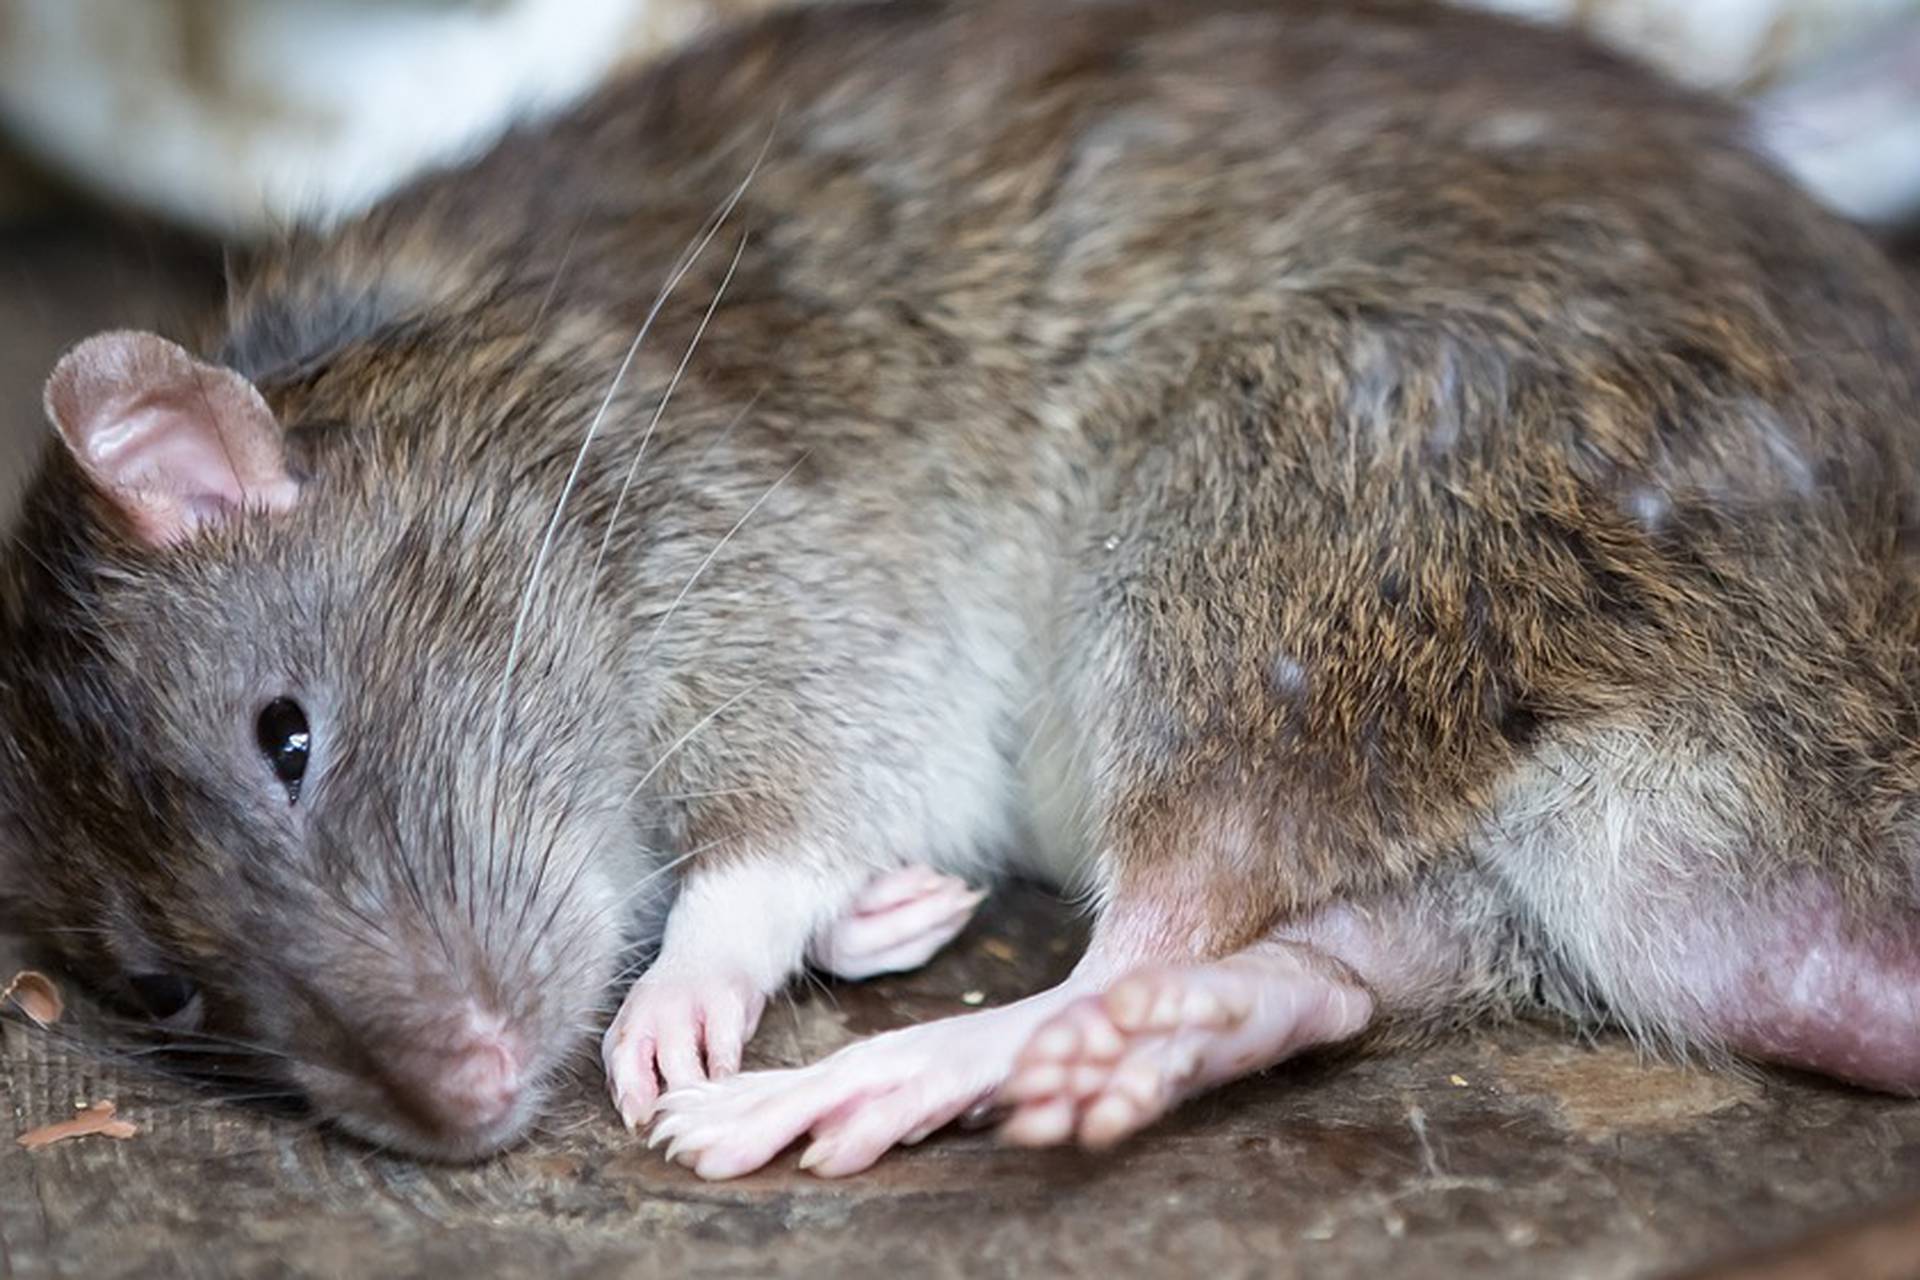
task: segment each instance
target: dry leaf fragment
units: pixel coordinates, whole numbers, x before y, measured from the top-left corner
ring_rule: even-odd
[[[23,970],[15,974],[0,995],[0,1003],[10,1000],[29,1018],[43,1027],[57,1022],[63,1014],[64,1002],[56,984],[44,974],[30,970]]]
[[[137,1135],[138,1127],[132,1122],[116,1118],[116,1107],[112,1101],[98,1101],[80,1111],[72,1118],[47,1124],[23,1134],[17,1139],[18,1145],[32,1152],[59,1142],[91,1135],[99,1135],[118,1140],[125,1140]]]

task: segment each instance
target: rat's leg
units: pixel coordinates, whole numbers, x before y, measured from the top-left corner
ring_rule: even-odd
[[[849,966],[909,967],[911,955],[929,956],[963,926],[979,899],[960,882],[920,867],[880,874],[861,886],[862,870],[833,869],[799,860],[749,859],[691,871],[668,916],[660,957],[631,987],[601,1046],[610,1089],[623,1121],[631,1128],[650,1119],[664,1079],[667,1089],[734,1073],[769,998],[800,970],[809,947],[823,937],[837,940]]]
[[[816,933],[808,949],[808,962],[842,979],[855,980],[920,968],[963,930],[986,895],[957,877],[945,875],[928,866],[916,865],[876,876],[860,892],[844,914]]]
[[[1007,1006],[894,1031],[853,1045],[807,1068],[754,1073],[678,1091],[664,1099],[652,1139],[705,1178],[735,1177],[761,1167],[797,1138],[812,1135],[801,1165],[825,1177],[860,1172],[898,1143],[912,1144],[997,1095],[1022,1056],[1033,1066],[1042,1031],[1066,1027],[1100,1036],[1088,1014],[1106,1008],[1108,992],[1121,1022],[1139,1021],[1136,1035],[1106,1023],[1136,1052],[1137,1070],[1157,1073],[1159,1091],[1115,1125],[1104,1107],[1102,1123],[1121,1132],[1140,1126],[1181,1096],[1304,1050],[1348,1038],[1368,1027],[1376,1008],[1421,1010],[1460,998],[1469,969],[1464,931],[1431,899],[1409,895],[1379,909],[1331,907],[1221,959],[1182,953],[1196,935],[1181,910],[1120,897],[1101,918],[1086,956],[1063,985]],[[1059,1110],[1030,1076],[1026,1126]],[[1084,1100],[1132,1087],[1103,1064]],[[1072,1111],[1060,1140],[1076,1131],[1078,1111]],[[1350,968],[1368,974],[1374,992],[1353,978]]]
[[[1902,1094],[1920,1094],[1920,910],[1909,903],[1848,904],[1831,880],[1810,872],[1764,888],[1695,884],[1642,885],[1646,898],[1638,904],[1595,903],[1580,914],[1567,913],[1545,942],[1557,955],[1574,1011],[1619,1024],[1657,1049],[1718,1051],[1815,1072],[1859,1085]],[[1586,898],[1588,890],[1568,883],[1565,898]]]
[[[1025,1046],[999,1099],[1014,1108],[1000,1132],[1011,1142],[1036,1146],[1075,1142],[1094,1148],[1110,1146],[1154,1121],[1186,1099],[1319,1046],[1335,1043],[1385,1019],[1407,1031],[1479,1004],[1496,1003],[1505,982],[1487,889],[1467,874],[1432,878],[1416,888],[1366,903],[1338,903],[1287,924],[1240,952],[1210,963],[1157,965],[1131,973],[1101,993],[1077,1000],[1050,1019]]]
[[[895,1144],[916,1142],[993,1095],[1022,1044],[1052,1013],[1100,984],[1085,967],[1060,986],[1007,1006],[901,1029],[861,1041],[805,1068],[750,1073],[675,1090],[662,1098],[650,1142],[667,1144],[667,1154],[709,1180],[741,1176],[765,1165],[795,1140],[811,1133],[817,1138],[802,1157],[802,1166],[823,1174],[859,1172]]]

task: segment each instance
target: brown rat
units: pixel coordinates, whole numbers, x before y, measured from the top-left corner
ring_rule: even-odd
[[[1112,1143],[1194,1091],[1326,1042],[1393,1039],[1543,1004],[1671,1048],[1780,1060],[1889,1090],[1920,1089],[1915,544],[1920,317],[1884,258],[1748,151],[1739,118],[1572,38],[1424,3],[895,3],[783,14],[711,42],[259,266],[202,362],[150,335],[95,338],[54,371],[47,406],[60,430],[7,564],[0,794],[17,887],[39,924],[105,981],[138,985],[274,1056],[329,1116],[409,1151],[475,1155],[521,1132],[668,882],[664,941],[602,1043],[617,1105],[706,1177],[744,1173],[809,1133],[808,1168],[845,1174],[973,1109],[1004,1105],[1016,1141]],[[810,957],[852,977],[917,964],[953,934],[977,902],[959,881],[1010,867],[1049,872],[1095,904],[1094,943],[1068,984],[1014,1005],[878,1037],[800,1071],[733,1074],[762,1005]]]

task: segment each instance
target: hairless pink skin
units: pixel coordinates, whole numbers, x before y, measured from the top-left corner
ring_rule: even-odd
[[[1876,1089],[1905,1094],[1920,1093],[1920,910],[1898,903],[1876,912],[1849,911],[1831,884],[1807,874],[1763,892],[1754,901],[1712,900],[1689,910],[1671,902],[1651,909],[1667,946],[1644,975],[1649,990],[1672,989],[1674,975],[1684,975],[1680,992],[1652,1011],[1692,1029],[1699,1040],[1756,1059],[1804,1069]]]

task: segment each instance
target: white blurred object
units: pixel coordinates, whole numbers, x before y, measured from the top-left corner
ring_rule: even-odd
[[[1458,0],[1471,6],[1542,21],[1573,24],[1686,82],[1750,101],[1760,143],[1832,208],[1864,223],[1904,223],[1920,215],[1920,0]]]
[[[1802,181],[1836,210],[1866,223],[1911,225],[1920,215],[1920,22],[1907,21],[1835,53],[1811,72],[1761,96],[1755,104],[1760,140]]]
[[[414,172],[478,148],[513,119],[559,107],[622,64],[668,51],[705,26],[771,6],[776,0],[0,0],[0,124],[54,167],[97,189],[224,237],[247,237],[277,225],[338,217],[362,207]],[[1752,101],[1760,140],[1834,208],[1868,222],[1898,222],[1920,216],[1920,0],[1456,0],[1467,5],[1547,22],[1573,23],[1686,81]]]
[[[294,221],[338,217],[370,202],[415,171],[473,150],[515,118],[557,107],[590,88],[621,62],[669,48],[712,18],[762,6],[753,0],[0,0],[0,121],[31,151],[89,186],[205,230],[241,237]]]
[[[1917,0],[1461,0],[1469,6],[1551,23],[1570,23],[1631,52],[1679,79],[1723,92],[1742,93],[1773,82],[1794,69],[1895,20],[1920,14]]]

